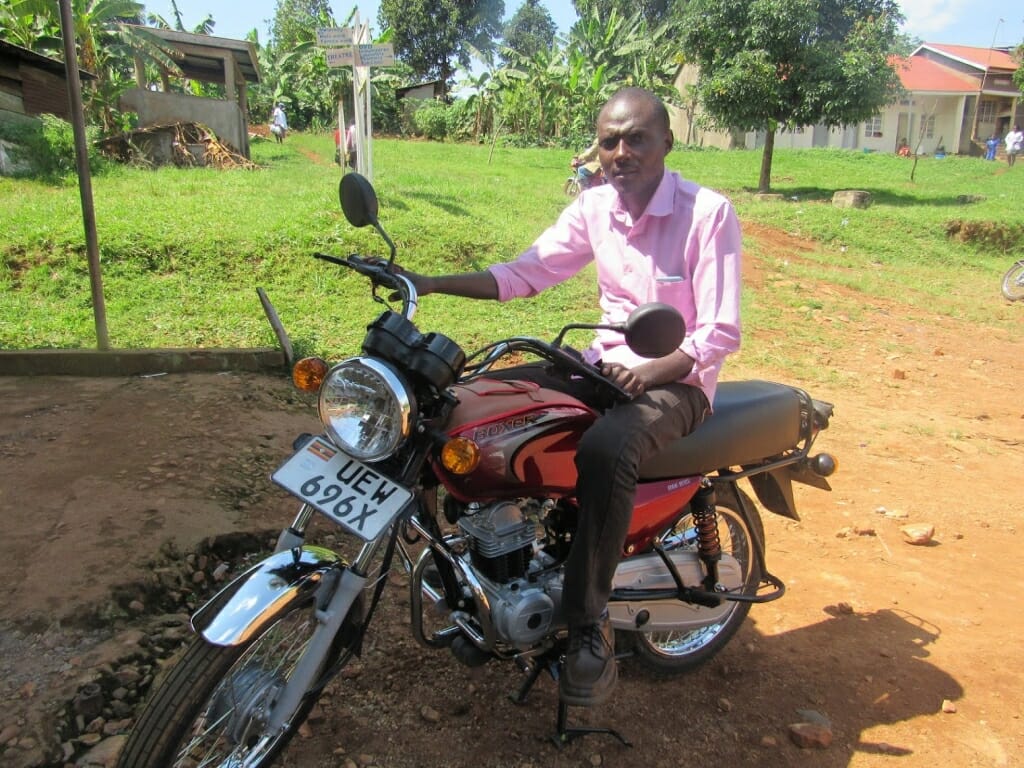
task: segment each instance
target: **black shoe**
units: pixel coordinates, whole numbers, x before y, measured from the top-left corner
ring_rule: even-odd
[[[614,634],[608,618],[604,616],[598,623],[574,628],[570,626],[568,650],[559,680],[560,698],[566,704],[573,706],[593,706],[603,703],[610,695],[617,680],[617,668],[614,651]]]

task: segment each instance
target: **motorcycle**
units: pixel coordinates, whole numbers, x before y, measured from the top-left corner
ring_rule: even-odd
[[[367,179],[351,172],[340,181],[341,206],[351,225],[374,227],[390,247],[390,259],[314,254],[369,279],[372,298],[387,307],[368,327],[360,353],[332,366],[313,357],[296,363],[292,379],[305,391],[317,392],[322,431],[300,436],[272,479],[302,502],[294,520],[282,530],[274,553],[239,576],[192,616],[197,637],[151,695],[119,758],[120,768],[163,766],[268,766],[285,747],[320,695],[360,651],[394,566],[410,572],[411,632],[424,649],[447,650],[465,666],[511,660],[524,675],[512,699],[521,704],[543,674],[558,678],[568,640],[562,609],[563,568],[576,524],[574,448],[598,412],[567,395],[497,376],[496,364],[508,356],[536,358],[554,374],[584,378],[612,404],[628,396],[562,340],[570,331],[603,329],[618,332],[639,355],[658,358],[677,348],[685,332],[679,312],[663,304],[645,304],[620,325],[568,324],[552,342],[529,337],[508,337],[467,356],[455,341],[437,332],[421,333],[412,322],[418,303],[415,287],[395,265],[396,248],[379,223],[377,196]],[[753,604],[781,598],[786,585],[767,570],[763,526],[757,508],[737,482],[747,478],[760,502],[773,513],[796,519],[792,482],[826,489],[836,462],[828,453],[810,454],[816,438],[828,425],[834,407],[793,386],[757,380],[720,383],[712,414],[700,427],[642,466],[635,507],[608,607],[619,649],[662,677],[693,669],[711,659],[732,639]],[[317,514],[347,532],[360,545],[353,559],[306,541],[306,530]],[[595,731],[629,742],[613,728],[573,727],[565,703],[559,703],[553,738],[558,745]]]
[[[604,179],[603,170],[599,168],[593,173],[586,172],[585,164],[579,161],[574,158],[570,163],[572,173],[566,180],[563,187],[563,191],[570,197],[576,197],[580,192],[590,188],[604,183]]]
[[[1004,275],[1001,285],[1002,293],[1007,300],[1014,301],[1024,299],[1024,258],[1014,263]]]

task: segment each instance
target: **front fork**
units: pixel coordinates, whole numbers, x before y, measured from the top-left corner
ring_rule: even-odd
[[[364,544],[352,564],[344,569],[335,589],[325,603],[318,601],[314,614],[317,625],[306,649],[273,706],[267,723],[268,733],[283,732],[290,724],[303,699],[316,684],[323,671],[323,665],[349,611],[366,586],[372,563],[386,537],[382,536]],[[275,551],[293,550],[302,546],[305,539],[305,531],[315,510],[309,505],[303,504],[292,524],[281,533]]]

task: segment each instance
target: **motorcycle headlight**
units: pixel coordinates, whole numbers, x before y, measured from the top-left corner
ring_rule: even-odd
[[[372,462],[390,456],[409,435],[414,415],[415,402],[405,382],[398,372],[387,363],[369,357],[355,357],[339,363],[328,374],[321,388],[319,398],[319,415],[329,437],[343,450],[359,460]]]

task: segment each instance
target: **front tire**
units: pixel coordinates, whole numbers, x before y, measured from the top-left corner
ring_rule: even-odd
[[[132,731],[117,764],[118,768],[191,768],[195,766],[260,768],[270,765],[295,733],[319,696],[307,696],[288,721],[285,731],[271,734],[265,727],[265,713],[294,669],[317,626],[311,600],[285,610],[258,635],[238,647],[215,646],[200,638],[191,644],[152,697]],[[336,642],[323,669],[352,655],[352,640]],[[353,637],[349,620],[338,638]],[[349,616],[358,614],[354,607]]]
[[[570,197],[576,197],[581,190],[580,183],[576,177],[570,177],[565,181],[564,190],[565,194]]]
[[[739,629],[748,614],[751,604],[746,602],[729,602],[727,611],[719,622],[690,631],[628,632],[636,659],[644,669],[658,677],[671,676],[690,671],[704,664],[725,647]],[[754,505],[747,495],[733,485],[728,486],[718,485],[716,489],[719,536],[723,553],[733,556],[741,566],[743,575],[742,593],[750,595],[756,593],[762,575],[758,565],[762,560],[763,552],[755,556],[755,546],[764,541],[763,525]],[[681,518],[674,531],[683,531],[693,527],[692,515],[688,514]],[[750,519],[743,513],[744,508],[750,511]]]
[[[1024,260],[1020,260],[1015,263],[1007,272],[1004,276],[1002,283],[1002,292],[1005,298],[1011,301],[1016,301],[1024,299]]]

